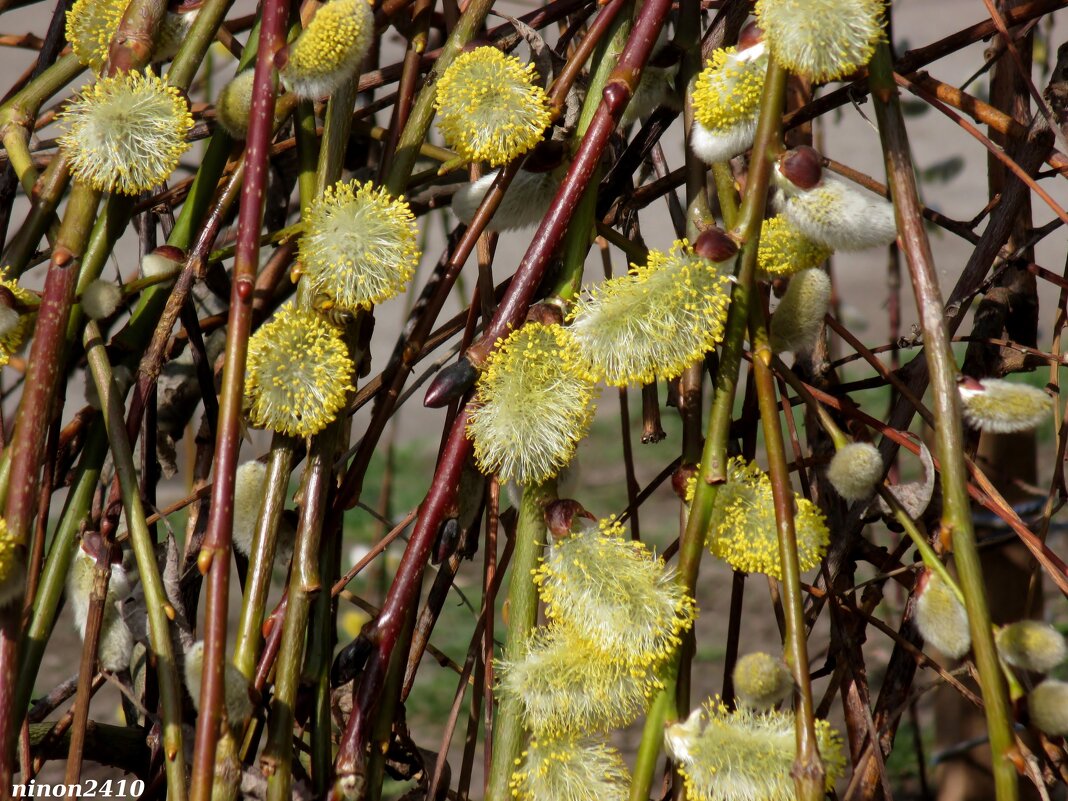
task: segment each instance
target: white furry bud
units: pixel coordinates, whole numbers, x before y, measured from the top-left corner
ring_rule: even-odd
[[[249,687],[248,680],[232,662],[226,661],[224,667],[225,704],[228,720],[233,727],[239,725],[252,713],[252,704],[248,693]],[[202,676],[204,661],[204,641],[198,641],[185,652],[183,673],[195,709],[199,711],[199,707],[202,684]]]
[[[122,290],[112,282],[98,279],[90,283],[83,292],[81,302],[82,308],[86,315],[95,321],[110,317],[117,310],[123,299]]]
[[[1027,670],[1043,673],[1047,673],[1068,659],[1068,647],[1063,636],[1051,625],[1035,620],[1022,620],[1003,627],[996,633],[996,643],[1000,656],[1007,664]]]
[[[551,203],[560,183],[555,171],[536,173],[520,169],[510,184],[500,204],[486,227],[487,231],[504,231],[529,227],[540,221]],[[466,224],[470,223],[500,171],[493,171],[473,182],[462,186],[453,196],[452,208],[457,217]]]
[[[1032,721],[1036,727],[1046,734],[1052,736],[1068,736],[1068,682],[1051,679],[1047,679],[1036,687],[1028,696],[1028,707]]]
[[[779,353],[787,351],[808,352],[815,344],[831,299],[831,284],[829,276],[820,269],[803,270],[790,279],[790,283],[772,318],[770,329],[770,342],[772,349]]]
[[[995,433],[1010,433],[1031,430],[1048,417],[1054,406],[1053,399],[1043,390],[1029,385],[991,378],[981,380],[965,379],[959,385],[963,418],[974,428]]]
[[[915,623],[925,640],[950,658],[962,658],[971,647],[971,637],[966,609],[953,591],[936,572],[927,571],[920,576],[915,605]]]
[[[831,461],[827,471],[827,478],[838,493],[846,500],[852,502],[866,499],[872,495],[883,474],[883,463],[878,448],[869,443],[853,442],[839,449]]]

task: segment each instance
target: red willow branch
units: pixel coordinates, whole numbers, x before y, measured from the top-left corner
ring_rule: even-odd
[[[580,146],[548,213],[543,219],[483,339],[469,349],[461,367],[462,383],[469,386],[474,376],[470,365],[483,362],[500,337],[524,317],[551,257],[563,239],[571,218],[637,85],[670,7],[670,0],[649,0],[640,12],[618,63],[604,89],[602,102]],[[367,743],[386,673],[411,606],[416,599],[425,565],[445,511],[454,498],[462,466],[473,447],[466,436],[467,412],[463,409],[455,419],[429,491],[381,613],[370,634],[373,649],[357,687],[353,711],[341,741],[337,762],[337,778],[332,797],[348,798],[360,792],[363,782]],[[455,398],[464,390],[453,378],[446,383],[460,391],[448,393]]]
[[[242,407],[247,349],[252,320],[254,287],[259,255],[259,238],[265,200],[268,150],[274,122],[275,96],[274,55],[284,42],[289,9],[286,0],[264,0],[254,77],[253,96],[245,156],[246,174],[241,197],[227,336],[214,463],[215,478],[206,535],[198,561],[201,571],[208,574],[204,630],[205,652],[199,714],[197,722],[190,798],[194,801],[208,801],[211,793],[224,690],[223,681],[227,622],[234,484],[242,427]]]

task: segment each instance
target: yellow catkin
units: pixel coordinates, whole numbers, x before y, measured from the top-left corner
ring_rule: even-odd
[[[687,241],[678,241],[667,253],[651,250],[645,265],[634,265],[627,275],[607,280],[587,292],[577,302],[571,316],[572,328],[591,379],[615,386],[650,383],[658,378],[674,378],[722,341],[730,290],[729,262],[715,263],[698,256]]]
[[[781,580],[782,568],[778,542],[776,520],[770,478],[754,463],[748,463],[740,457],[733,457],[727,464],[728,481],[719,488],[709,527],[707,544],[713,555],[724,560],[736,570],[749,573],[762,573]],[[814,504],[795,493],[795,510],[794,517],[800,570],[805,571],[818,565],[829,545],[829,532],[824,516]]]
[[[477,384],[474,409],[470,416],[467,432],[474,445],[475,458],[481,470],[488,474],[497,473],[502,481],[514,480],[522,484],[542,481],[556,474],[571,461],[578,443],[586,436],[592,419],[595,388],[582,372],[576,345],[569,331],[561,326],[530,322],[510,334],[491,356]]]
[[[109,45],[127,7],[128,0],[75,0],[66,15],[66,37],[80,63],[91,68],[96,72],[101,72],[107,60]]]
[[[194,124],[187,102],[177,88],[169,85],[150,71],[121,73],[112,77],[105,77],[84,88],[78,97],[69,104],[59,119],[66,132],[59,139],[59,144],[68,153],[72,174],[76,180],[97,190],[133,195],[153,189],[167,179],[178,165],[179,158],[189,147],[186,136]]]
[[[20,548],[11,534],[4,518],[0,518],[0,609],[21,598],[25,581],[26,568],[24,551]]]
[[[448,146],[469,161],[487,161],[493,166],[500,166],[527,152],[540,142],[551,120],[550,106],[547,93],[535,83],[536,75],[533,65],[523,65],[517,58],[505,55],[493,47],[478,47],[457,57],[440,78],[435,99],[438,126]]]
[[[550,545],[549,554],[535,574],[535,582],[546,605],[546,616],[557,625],[570,628],[599,644],[609,659],[653,667],[671,654],[680,643],[682,634],[691,627],[695,615],[694,604],[675,579],[674,573],[642,543],[629,539],[620,523],[608,519]]]
[[[391,196],[385,188],[354,181],[334,184],[305,210],[303,218],[304,229],[298,244],[298,259],[304,278],[316,292],[325,294],[342,310],[354,312],[388,300],[403,291],[419,264],[418,229],[415,218],[406,202]]]
[[[750,119],[758,108],[762,93],[767,63],[766,56],[742,60],[734,47],[714,50],[704,70],[700,72],[694,83],[693,100],[694,118],[708,130],[722,130]]]
[[[815,82],[823,82],[846,77],[867,64],[873,55],[875,46],[883,37],[883,3],[879,0],[758,0],[755,9],[757,20],[772,55],[782,66]]]
[[[743,707],[731,711],[717,698],[708,701],[703,709],[698,709],[684,722],[667,727],[664,741],[669,754],[676,760],[683,775],[689,797],[695,801],[715,801],[719,799],[745,799],[749,801],[794,801],[796,793],[792,772],[796,758],[795,716],[792,711],[758,711]],[[845,771],[842,737],[824,720],[816,720],[816,735],[820,755],[825,771],[825,789],[830,791]]]
[[[510,784],[513,798],[517,801],[624,801],[628,796],[630,776],[618,752],[603,742],[589,738],[567,737],[561,739],[534,739],[523,753]]]
[[[254,426],[293,436],[312,436],[327,426],[344,406],[347,393],[353,389],[352,380],[355,369],[339,330],[314,312],[299,310],[290,303],[277,311],[272,319],[255,332],[249,341],[245,390],[249,418]]]
[[[283,84],[301,98],[315,100],[330,94],[343,85],[355,75],[371,44],[374,26],[373,15],[368,0],[330,0],[319,8],[306,28],[290,47],[286,62],[279,74]]]
[[[827,260],[833,252],[829,249],[814,243],[788,222],[784,216],[777,215],[764,221],[760,234],[758,249],[758,269],[764,277],[769,279],[790,276],[801,271],[817,267]]]
[[[7,365],[12,357],[24,344],[34,324],[36,312],[24,311],[18,315],[17,320],[6,328],[0,336],[0,367]],[[37,300],[35,295],[22,287],[14,280],[7,278],[6,269],[0,272],[0,287],[10,292],[18,304],[36,306]]]

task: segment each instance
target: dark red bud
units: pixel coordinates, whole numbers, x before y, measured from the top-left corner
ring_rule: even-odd
[[[671,480],[673,490],[680,500],[686,500],[688,486],[691,478],[696,474],[697,470],[696,466],[690,465],[681,465],[673,472]]]
[[[632,94],[631,90],[624,80],[620,78],[610,79],[604,88],[602,96],[609,109],[614,111],[618,109],[622,109],[629,100]]]
[[[570,534],[576,518],[583,518],[591,520],[597,519],[577,501],[572,499],[558,499],[548,504],[544,513],[544,520],[550,532],[556,539],[560,539]]]
[[[564,143],[550,139],[544,139],[536,145],[523,163],[522,170],[533,173],[544,173],[553,170],[562,163],[566,152]]]
[[[743,27],[739,35],[737,48],[740,52],[758,44],[763,41],[763,32],[755,22],[750,22]]]
[[[525,319],[529,322],[534,322],[546,325],[557,325],[562,324],[563,320],[562,310],[554,304],[548,303],[538,303],[530,308]]]
[[[276,69],[280,71],[284,69],[288,62],[289,53],[289,49],[288,45],[284,45],[273,55],[273,62]]]
[[[699,235],[694,246],[695,252],[701,257],[717,263],[727,261],[738,253],[738,244],[719,228],[710,227]]]
[[[428,408],[441,408],[463,395],[474,383],[478,375],[477,371],[466,357],[462,357],[460,361],[442,370],[430,385],[424,397],[424,406]]]
[[[783,153],[779,160],[779,167],[783,176],[798,188],[807,190],[813,188],[820,182],[822,175],[822,158],[818,151],[808,146],[801,146]]]
[[[177,265],[183,264],[186,259],[186,252],[179,248],[171,245],[163,245],[156,248],[151,252],[155,255],[173,262]]]
[[[963,375],[958,378],[958,383],[960,388],[977,391],[984,391],[984,388],[980,381],[972,377]]]
[[[254,287],[253,282],[246,278],[242,278],[237,283],[236,289],[238,297],[243,303],[247,303],[251,301],[253,295]]]

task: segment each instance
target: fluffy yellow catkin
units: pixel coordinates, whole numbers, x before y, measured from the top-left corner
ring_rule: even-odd
[[[731,258],[719,263],[701,258],[686,241],[678,241],[667,253],[652,250],[645,265],[634,265],[627,275],[607,280],[587,292],[578,300],[571,315],[573,331],[591,378],[613,386],[653,382],[657,377],[674,378],[721,341],[729,302]]]
[[[327,426],[344,406],[347,393],[352,390],[353,364],[339,330],[315,312],[299,310],[291,302],[277,310],[272,318],[255,332],[249,340],[245,392],[249,417],[253,425],[293,436],[307,437],[317,433]]]
[[[549,554],[534,576],[547,610],[546,616],[558,626],[569,628],[598,644],[608,658],[632,664],[654,665],[672,653],[681,641],[681,635],[691,627],[694,616],[694,605],[675,579],[674,574],[642,544],[626,537],[623,527],[612,520],[603,520],[559,541],[550,543]]]
[[[770,709],[782,701],[793,691],[794,682],[789,670],[783,660],[762,652],[754,652],[739,658],[732,674],[736,700],[739,705],[759,711]]]
[[[925,571],[918,580],[914,621],[924,640],[952,659],[963,657],[971,647],[971,637],[966,609],[952,589],[935,571]]]
[[[816,343],[831,300],[831,284],[829,276],[822,269],[810,269],[798,273],[791,278],[787,291],[773,314],[770,326],[770,346],[777,352],[809,352]]]
[[[731,47],[714,50],[706,66],[695,79],[692,97],[694,119],[689,139],[690,146],[696,155],[708,164],[723,162],[746,151],[752,145],[767,66],[767,52],[763,41],[741,50]]]
[[[167,179],[178,165],[180,156],[190,147],[185,137],[194,125],[188,103],[176,87],[171,86],[148,70],[144,72],[124,72],[111,77],[101,78],[83,89],[58,118],[65,131],[58,141],[69,157],[72,174],[76,180],[97,190],[132,195],[153,189]]]
[[[586,436],[592,417],[595,388],[581,371],[577,348],[569,330],[557,325],[529,322],[508,336],[492,355],[477,383],[474,408],[470,415],[467,432],[474,445],[475,458],[480,470],[487,474],[497,473],[503,481],[515,481],[521,484],[539,482],[555,475],[571,461],[578,443]]]
[[[565,628],[540,629],[529,639],[525,655],[516,661],[497,663],[500,696],[516,699],[521,707],[524,723],[538,738],[555,739],[565,736],[600,733],[629,724],[645,710],[648,700],[661,685],[658,679],[643,667],[630,665],[609,657],[598,645]]]
[[[374,20],[370,4],[365,0],[330,0],[318,9],[307,26],[289,48],[279,72],[283,85],[302,99],[315,100],[331,94],[354,77],[369,49],[373,38]]]
[[[582,737],[566,737],[559,739],[533,739],[523,754],[510,783],[512,797],[518,801],[624,801],[628,796],[630,776],[618,752],[601,741]]]
[[[1007,664],[1034,672],[1046,673],[1068,660],[1068,646],[1063,635],[1051,625],[1035,620],[1023,620],[1005,626],[999,629],[996,635],[996,643],[1000,656]]]
[[[252,703],[248,694],[249,682],[236,666],[226,660],[224,667],[224,695],[227,717],[231,726],[239,726],[252,713]],[[199,711],[204,657],[204,641],[198,641],[188,648],[184,657],[183,672],[187,688],[192,699],[194,708]]]
[[[881,480],[884,470],[883,462],[878,449],[870,443],[854,442],[844,446],[836,452],[828,467],[827,478],[841,497],[850,502],[865,500],[875,492],[877,483]]]
[[[121,20],[129,0],[75,0],[66,14],[66,37],[80,63],[98,72],[102,70],[107,59],[110,42]]]
[[[791,276],[801,271],[818,267],[829,258],[832,253],[830,249],[814,243],[780,214],[765,220],[761,229],[758,251],[758,269],[764,278],[769,279]]]
[[[770,479],[755,463],[748,463],[740,457],[732,457],[727,466],[728,481],[719,488],[709,526],[707,545],[711,552],[739,571],[763,573],[781,581],[782,569],[778,543],[776,521]],[[818,565],[829,545],[829,532],[824,516],[814,504],[795,493],[795,523],[800,569],[806,571]]]
[[[419,263],[418,227],[407,202],[391,196],[385,188],[354,181],[334,183],[303,214],[303,232],[298,243],[298,259],[303,275],[314,291],[324,293],[342,310],[354,312],[388,300],[403,291]]]
[[[494,47],[477,47],[458,56],[448,67],[438,82],[435,100],[438,127],[448,145],[467,161],[487,161],[492,166],[500,166],[527,152],[540,142],[551,120],[549,97],[537,83],[533,64],[524,66],[516,57],[507,56]]]
[[[794,712],[770,710],[762,712],[743,707],[731,711],[717,698],[709,700],[703,708],[694,711],[686,721],[669,726],[665,731],[665,745],[668,753],[677,763],[685,781],[688,796],[695,801],[720,801],[724,799],[743,799],[747,801],[794,801],[796,796],[792,768],[797,757]],[[816,733],[819,751],[825,770],[825,787],[829,792],[844,772],[845,762],[840,735],[824,720],[816,720]]]
[[[873,55],[875,46],[883,36],[883,4],[878,0],[759,0],[754,10],[772,56],[783,66],[818,83],[846,77],[867,64]]]

